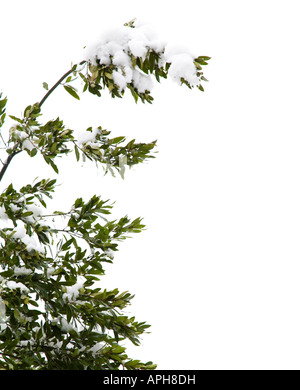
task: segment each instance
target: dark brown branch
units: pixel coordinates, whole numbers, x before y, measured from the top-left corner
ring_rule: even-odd
[[[74,68],[72,68],[61,77],[53,86],[45,95],[39,103],[39,107],[41,107],[45,101],[55,89],[59,86],[62,81],[74,71]],[[81,62],[80,61],[79,65],[82,65],[87,62],[85,60]]]
[[[14,156],[21,152],[21,150],[16,150],[12,152],[7,159],[2,168],[0,172],[0,181],[1,181],[8,167]]]

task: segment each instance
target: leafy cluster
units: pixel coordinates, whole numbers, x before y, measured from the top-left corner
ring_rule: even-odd
[[[114,72],[119,71],[125,74],[123,67],[113,64],[113,58],[111,58],[111,64],[107,65],[101,64],[100,59],[96,58],[93,63],[89,62],[85,64],[85,75],[82,69],[78,70],[76,64],[73,68],[73,74],[80,76],[83,81],[83,92],[87,91],[100,97],[102,90],[108,89],[112,98],[116,97],[120,98],[124,96],[125,90],[121,90],[119,85],[114,80]],[[167,79],[171,63],[169,62],[162,62],[162,56],[164,51],[158,52],[150,48],[144,58],[135,56],[131,53],[128,53],[130,57],[132,69],[138,69],[147,76],[154,75],[158,83],[161,78]],[[205,91],[201,83],[208,80],[203,76],[203,66],[208,64],[207,61],[211,58],[206,56],[200,56],[194,59],[194,63],[196,70],[196,75],[199,80],[197,87],[200,91]],[[127,86],[136,102],[140,99],[143,103],[147,102],[151,104],[153,99],[149,90],[144,92],[140,92],[132,80]],[[69,85],[64,88],[74,97],[79,100],[77,89]],[[181,83],[191,89],[194,87],[182,76]],[[76,79],[75,77],[72,81]]]
[[[112,206],[96,195],[86,202],[79,198],[68,212],[55,211],[49,215],[35,213],[31,207],[38,202],[45,208],[45,196],[50,197],[55,187],[55,180],[42,180],[32,186],[28,185],[16,191],[11,184],[1,195],[0,204],[7,218],[7,226],[0,231],[1,240],[0,257],[1,270],[0,275],[0,290],[2,306],[2,324],[0,324],[0,368],[20,369],[116,369],[120,367],[129,369],[154,368],[151,362],[145,364],[128,358],[121,343],[125,338],[138,346],[139,336],[150,326],[145,323],[136,321],[134,317],[128,317],[122,314],[122,310],[128,306],[133,296],[126,292],[121,293],[116,289],[109,291],[97,287],[97,283],[104,272],[104,264],[112,262],[119,241],[124,239],[131,233],[139,232],[144,228],[139,217],[132,221],[126,216],[118,220],[109,221],[102,215],[109,216]],[[20,227],[24,230],[23,236],[19,234]],[[40,242],[36,247],[33,242]]]
[[[87,141],[78,143],[74,142],[75,147],[74,148],[77,160],[78,162],[80,158],[80,151],[83,160],[87,159],[104,164],[106,164],[106,172],[109,170],[114,177],[113,168],[118,171],[124,179],[125,166],[131,167],[136,164],[143,162],[145,159],[155,157],[149,153],[156,145],[156,141],[149,143],[136,143],[134,139],[125,144],[126,137],[122,136],[111,138],[107,138],[111,133],[100,126],[98,128],[93,130],[91,127],[86,130],[89,133],[94,133],[93,142]]]
[[[96,195],[86,201],[81,198],[76,199],[68,211],[50,210],[49,204],[55,191],[56,179],[37,179],[32,183],[17,189],[11,183],[0,195],[0,369],[48,370],[53,369],[155,369],[153,362],[144,362],[128,358],[123,342],[127,340],[139,346],[141,335],[147,331],[149,325],[125,314],[133,296],[128,292],[121,292],[117,289],[109,290],[101,288],[99,283],[105,272],[105,264],[112,263],[120,242],[132,234],[141,232],[144,228],[141,218],[131,219],[126,216],[119,219],[110,219],[113,205]],[[83,82],[83,92],[87,91],[100,97],[102,89],[108,89],[113,97],[122,97],[124,92],[114,80],[114,71],[123,71],[112,62],[105,66],[98,60],[92,62],[84,60],[66,72],[51,89],[44,83],[47,92],[41,101],[25,108],[22,118],[10,116],[14,123],[7,133],[0,133],[5,159],[1,160],[0,183],[13,158],[23,151],[33,158],[38,155],[58,173],[57,158],[74,152],[77,161],[89,159],[104,166],[106,171],[117,171],[124,178],[125,166],[132,166],[152,157],[151,153],[157,142],[141,143],[132,140],[128,142],[124,136],[110,138],[110,132],[99,127],[95,129],[90,127],[78,138],[75,131],[66,127],[60,117],[40,124],[41,107],[60,84],[74,98],[79,99],[78,91],[71,83],[77,79]],[[169,64],[161,64],[161,53],[150,49],[144,59],[130,53],[131,65],[147,75],[154,74],[157,81],[168,76]],[[140,92],[131,81],[127,86],[136,101],[151,103],[153,99],[149,91]],[[199,80],[205,80],[201,67],[207,63],[208,57],[197,57],[194,62]],[[0,130],[5,121],[7,99],[0,94]],[[191,88],[188,82],[182,78],[181,82]],[[134,23],[129,21],[128,28],[134,28]],[[204,90],[199,83],[198,88]]]
[[[125,165],[130,167],[155,156],[150,154],[156,145],[156,141],[148,143],[136,143],[134,139],[125,143],[127,137],[123,136],[109,138],[110,132],[104,129],[100,126],[96,129],[89,127],[86,131],[90,133],[96,132],[93,142],[80,142],[74,138],[74,130],[66,128],[62,120],[59,118],[49,121],[43,125],[39,123],[37,119],[41,114],[41,109],[39,103],[34,104],[25,108],[23,119],[10,115],[11,118],[17,122],[10,130],[10,137],[8,141],[8,147],[5,151],[9,154],[16,154],[24,150],[27,152],[30,157],[34,157],[38,154],[42,155],[45,162],[51,166],[57,174],[60,171],[54,161],[56,157],[62,156],[74,151],[78,162],[81,154],[83,160],[88,159],[106,165],[106,170],[114,174],[114,169],[124,177]]]

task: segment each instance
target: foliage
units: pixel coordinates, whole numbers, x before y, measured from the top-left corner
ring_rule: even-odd
[[[141,232],[144,226],[140,217],[132,220],[125,216],[116,220],[108,220],[112,207],[109,201],[96,195],[87,201],[76,199],[70,210],[46,213],[47,203],[55,193],[56,179],[37,179],[32,183],[17,189],[11,183],[0,195],[1,228],[0,233],[0,369],[74,369],[155,369],[153,362],[142,362],[128,357],[122,342],[128,340],[139,346],[141,336],[150,326],[124,314],[133,297],[129,292],[121,292],[117,289],[110,291],[99,287],[99,280],[104,274],[105,263],[112,263],[119,243],[133,233]],[[125,166],[132,166],[154,157],[151,153],[156,145],[155,141],[148,143],[138,143],[134,140],[127,141],[124,136],[110,138],[110,132],[99,127],[95,129],[88,127],[82,140],[76,138],[73,130],[66,127],[60,117],[40,124],[42,105],[58,86],[62,85],[72,97],[79,99],[78,90],[70,84],[79,78],[83,84],[83,92],[87,91],[100,97],[103,90],[108,89],[112,97],[122,97],[124,93],[114,81],[113,76],[116,66],[112,64],[103,66],[98,62],[83,61],[70,69],[51,89],[44,83],[47,93],[40,102],[26,107],[22,118],[9,115],[16,123],[10,128],[7,141],[0,134],[7,156],[0,174],[1,181],[12,159],[19,153],[26,152],[33,158],[38,155],[59,175],[58,157],[75,152],[76,161],[89,159],[104,166],[106,172],[118,172],[124,177]],[[159,62],[160,54],[150,49],[144,60],[131,54],[132,66],[137,67],[146,74],[154,74],[157,81],[167,77],[169,65],[162,67]],[[128,88],[136,101],[151,103],[153,99],[149,91],[139,92],[132,82],[127,84]],[[199,57],[194,60],[199,80],[205,80],[202,74],[202,66],[207,64],[208,57]],[[3,98],[0,94],[0,129],[5,123],[7,98]],[[181,82],[191,88],[186,80]],[[135,28],[131,21],[128,27]],[[204,90],[199,83],[198,89]]]

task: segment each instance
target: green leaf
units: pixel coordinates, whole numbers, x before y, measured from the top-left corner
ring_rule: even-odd
[[[10,118],[18,122],[19,123],[23,123],[23,121],[19,118],[16,117],[12,115],[9,115]]]
[[[111,73],[107,72],[105,72],[105,75],[108,79],[113,80],[113,75]]]
[[[73,238],[70,239],[62,245],[61,249],[62,251],[66,251],[66,250],[70,249],[70,247],[73,241]]]
[[[37,149],[35,148],[33,148],[30,152],[30,157],[34,157],[37,153]]]
[[[120,137],[116,137],[110,140],[110,143],[113,144],[117,144],[123,141],[124,139],[125,141],[125,137],[123,136],[118,136]]]
[[[207,61],[211,59],[211,57],[205,56],[200,56],[196,58],[195,61],[202,65],[207,65]]]
[[[76,157],[76,160],[79,161],[80,157],[79,151],[77,146],[75,143],[74,149]]]
[[[86,77],[80,72],[79,71],[79,75],[86,84],[88,82]]]
[[[43,88],[47,90],[49,89],[48,84],[45,82],[43,82]]]
[[[57,167],[55,163],[53,162],[51,158],[44,156],[44,161],[45,159],[46,163],[50,165],[57,174],[59,173],[57,172],[59,172]]]
[[[73,87],[68,85],[64,85],[64,88],[70,95],[78,100],[80,100],[80,98],[77,93],[76,89]]]
[[[0,114],[4,111],[2,111],[6,105],[7,101],[7,98],[1,99],[2,97],[2,93],[0,93]]]
[[[53,153],[56,151],[57,147],[57,143],[55,143],[57,142],[53,143],[50,149],[50,152]]]
[[[33,215],[33,212],[32,211],[28,211],[22,214],[23,219],[24,218],[28,217],[29,216]]]
[[[77,208],[83,205],[84,203],[83,204],[83,199],[81,198],[77,198],[74,204],[75,208]]]
[[[125,351],[126,349],[125,347],[117,346],[113,348],[112,351],[113,353],[118,354],[119,354]]]
[[[5,109],[6,104],[7,102],[7,98],[1,99],[2,95],[2,93],[0,93],[0,126],[1,128],[3,124],[6,116]]]
[[[135,69],[137,62],[137,60],[135,56],[131,55],[131,61],[133,69]]]
[[[151,73],[153,73],[155,66],[155,55],[153,51],[151,51],[149,56],[150,72]]]

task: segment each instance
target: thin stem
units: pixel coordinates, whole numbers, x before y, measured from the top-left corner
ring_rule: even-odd
[[[74,68],[72,68],[63,75],[53,86],[45,95],[41,100],[39,103],[39,107],[41,107],[49,96],[50,96],[53,91],[59,86],[62,81],[74,71]],[[84,60],[80,62],[79,65],[82,65],[86,63],[87,61]]]
[[[1,133],[0,132],[0,136],[5,146],[7,146],[7,144],[4,139]]]

